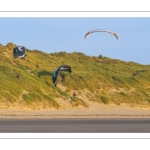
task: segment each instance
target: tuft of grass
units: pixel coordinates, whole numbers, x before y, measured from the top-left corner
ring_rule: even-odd
[[[120,92],[120,95],[124,96],[128,95],[126,93],[122,92]]]
[[[71,97],[71,103],[73,107],[81,106],[88,107],[88,104],[81,99],[76,97]]]
[[[100,95],[100,98],[104,104],[109,104],[110,102],[110,98],[106,96],[102,95],[101,97]]]

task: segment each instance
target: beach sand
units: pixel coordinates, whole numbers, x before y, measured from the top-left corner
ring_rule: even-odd
[[[62,109],[49,108],[43,109],[42,107],[34,110],[30,108],[24,107],[21,108],[17,107],[11,107],[3,109],[1,107],[0,112],[0,119],[9,118],[150,118],[150,108],[140,107],[130,107],[125,104],[123,104],[119,106],[112,104],[107,105],[103,104],[92,103],[88,108],[81,106],[70,108],[60,108]]]

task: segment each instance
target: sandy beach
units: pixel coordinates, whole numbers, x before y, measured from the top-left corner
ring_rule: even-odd
[[[0,119],[9,118],[150,118],[150,108],[140,107],[130,107],[124,104],[123,104],[119,106],[113,104],[109,105],[100,104],[98,105],[95,103],[94,103],[87,108],[80,106],[72,108],[66,108],[58,109],[52,108],[46,109],[40,108],[33,110],[29,108],[25,107],[20,108],[18,107],[11,107],[3,109],[1,107],[0,112]]]

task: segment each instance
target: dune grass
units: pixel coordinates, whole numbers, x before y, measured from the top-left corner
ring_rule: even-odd
[[[13,43],[9,43],[5,46],[0,44],[0,86],[1,84],[0,93],[0,102],[4,102],[2,101],[13,103],[17,102],[18,100],[23,101],[26,105],[39,102],[41,103],[46,101],[53,106],[58,108],[59,104],[56,99],[62,97],[71,101],[69,103],[75,107],[81,105],[87,108],[88,104],[84,101],[86,100],[76,97],[72,98],[71,92],[75,90],[76,91],[82,91],[86,89],[89,91],[88,97],[90,101],[102,103],[107,104],[114,103],[118,105],[122,103],[126,103],[130,105],[139,105],[150,106],[150,65],[143,65],[133,62],[127,62],[110,58],[104,57],[100,60],[98,57],[88,56],[80,52],[67,53],[65,52],[49,53],[45,53],[40,50],[30,50],[26,48],[26,56],[25,60],[17,59],[13,59],[12,51],[15,46]],[[65,81],[63,84],[64,90],[58,87],[54,87],[52,80],[52,75],[54,70],[61,65],[69,65],[72,69],[72,73],[64,72],[60,72],[58,76],[58,85],[61,85],[61,75],[65,76]],[[21,79],[16,78],[17,73],[21,73]]]

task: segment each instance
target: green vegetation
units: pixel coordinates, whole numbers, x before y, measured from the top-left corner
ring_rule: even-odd
[[[12,104],[17,103],[18,105],[23,104],[27,106],[30,105],[42,103],[49,104],[49,107],[54,107],[59,109],[60,104],[57,100],[58,98],[63,100],[67,103],[74,107],[81,106],[85,107],[89,107],[87,100],[95,102],[107,104],[114,103],[118,105],[125,103],[131,105],[142,105],[146,107],[150,107],[150,65],[142,65],[137,63],[118,60],[105,57],[101,59],[97,57],[87,56],[85,54],[77,52],[69,53],[64,52],[52,53],[47,54],[39,50],[31,50],[27,49],[25,61],[18,58],[14,60],[12,53],[15,44],[9,42],[6,46],[0,45],[0,86],[1,84],[0,93],[0,104],[3,103]],[[60,72],[58,76],[58,86],[54,87],[52,80],[52,74],[54,70],[62,64],[71,66],[73,73],[64,72]],[[65,76],[65,81],[63,85],[61,83],[61,75]],[[76,97],[72,97],[72,91],[76,91],[77,95]],[[17,73],[21,73],[21,79],[16,78]]]
[[[100,96],[100,98],[103,102],[105,104],[109,104],[109,102],[110,102],[108,97],[104,96]]]

